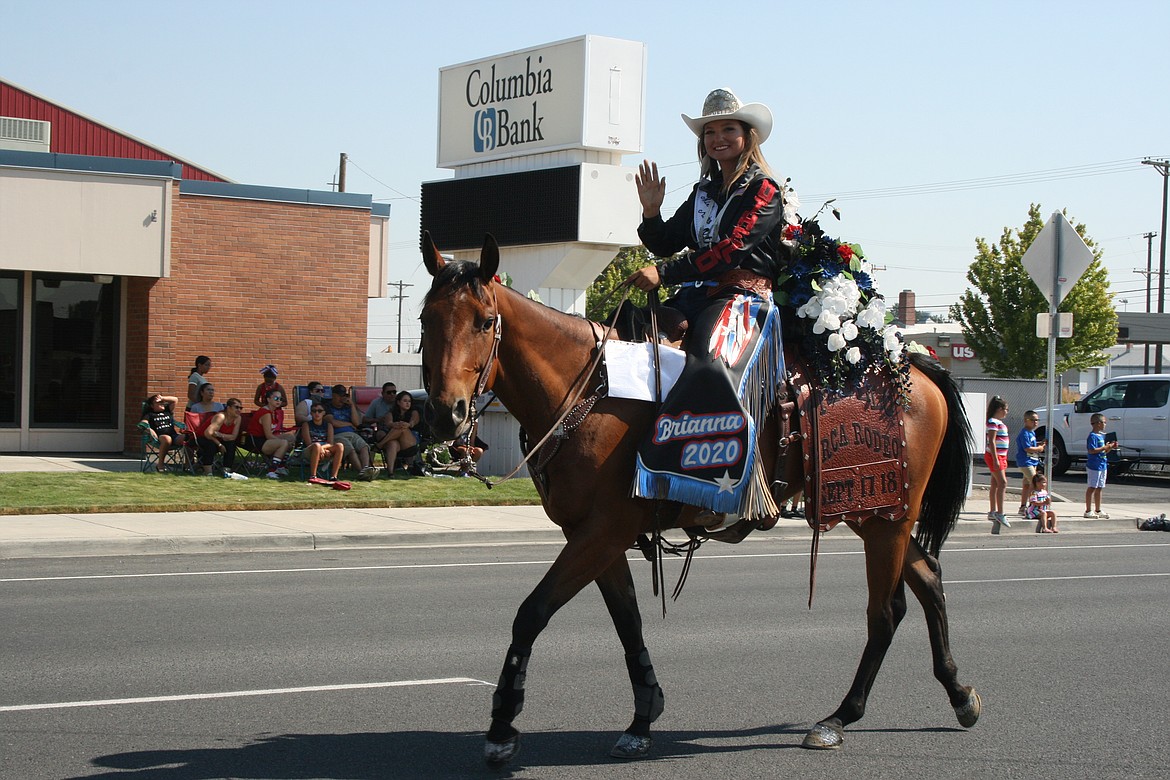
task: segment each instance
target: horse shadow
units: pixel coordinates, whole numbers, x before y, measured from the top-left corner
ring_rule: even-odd
[[[506,778],[529,769],[545,767],[584,767],[615,763],[607,754],[617,735],[614,731],[587,731],[525,732],[520,753],[511,764],[494,770],[482,760],[483,732],[410,731],[386,733],[310,734],[266,735],[242,746],[134,751],[95,757],[91,764],[111,771],[99,774],[86,774],[70,780],[146,780],[213,780],[226,777],[253,780],[380,780],[387,778],[452,778],[483,777]],[[738,730],[667,730],[654,733],[654,745],[647,761],[681,759],[699,755],[797,748],[809,725],[790,723]],[[953,729],[891,729],[895,731],[947,731]]]

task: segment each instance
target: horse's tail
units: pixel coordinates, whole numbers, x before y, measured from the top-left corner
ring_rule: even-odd
[[[969,448],[971,433],[960,392],[951,375],[938,361],[919,353],[910,353],[911,364],[927,376],[941,390],[946,402],[947,418],[943,440],[923,495],[916,539],[930,555],[937,558],[943,544],[956,523],[968,492],[971,476],[971,459]]]

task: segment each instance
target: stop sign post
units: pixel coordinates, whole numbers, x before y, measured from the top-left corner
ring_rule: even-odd
[[[1049,302],[1048,353],[1046,398],[1047,402],[1047,439],[1050,443],[1045,450],[1045,472],[1052,474],[1052,434],[1055,423],[1053,411],[1055,403],[1057,326],[1058,308],[1071,287],[1075,285],[1094,259],[1092,253],[1062,212],[1056,210],[1020,260],[1033,281]]]

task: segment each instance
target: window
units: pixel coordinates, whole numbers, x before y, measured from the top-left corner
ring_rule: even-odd
[[[1117,382],[1105,386],[1086,397],[1085,402],[1086,407],[1089,412],[1101,412],[1109,409],[1123,406],[1123,402],[1128,386],[1127,382]]]
[[[21,347],[22,332],[21,323],[21,276],[9,275],[0,275],[0,426],[15,426],[18,421],[20,393]]]
[[[31,386],[31,425],[42,427],[81,427],[103,428],[116,427],[118,388],[116,373],[120,298],[120,279],[104,284],[93,281],[93,277],[37,273],[33,278]]]
[[[1125,408],[1159,408],[1165,405],[1170,391],[1170,382],[1150,380],[1151,381],[1135,381],[1130,383],[1128,391],[1125,396]]]

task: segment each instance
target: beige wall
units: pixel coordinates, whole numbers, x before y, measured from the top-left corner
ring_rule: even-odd
[[[386,297],[388,293],[387,284],[389,280],[388,273],[389,218],[371,214],[370,221],[369,266],[369,279],[367,293],[367,297],[373,298]]]
[[[19,270],[165,278],[169,273],[169,260],[171,179],[97,173],[0,167],[0,267]]]

